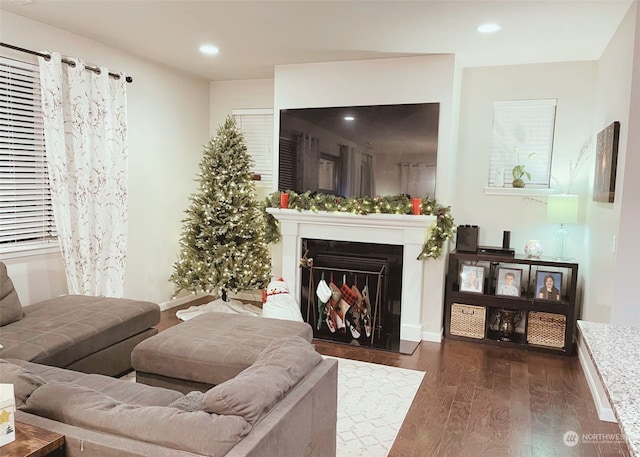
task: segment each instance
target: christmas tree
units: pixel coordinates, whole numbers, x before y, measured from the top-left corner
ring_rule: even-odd
[[[198,191],[190,196],[190,204],[186,212],[187,216],[183,221],[183,232],[180,239],[180,255],[170,279],[181,290],[212,293],[221,296],[225,301],[227,292],[264,288],[270,280],[271,261],[266,238],[266,217],[257,199],[250,169],[251,161],[242,134],[232,117],[228,117],[223,125],[218,128],[217,135],[206,145],[200,167]]]

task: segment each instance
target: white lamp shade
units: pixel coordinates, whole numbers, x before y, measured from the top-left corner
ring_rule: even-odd
[[[578,195],[568,195],[552,195],[548,197],[548,201],[547,216],[548,222],[553,223],[568,224],[577,223],[578,217],[579,199]]]

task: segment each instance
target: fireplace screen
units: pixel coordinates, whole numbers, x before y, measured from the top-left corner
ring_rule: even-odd
[[[313,328],[315,338],[359,346],[398,351],[400,342],[400,302],[402,275],[402,246],[304,239],[303,244],[303,272],[300,302],[303,317]]]

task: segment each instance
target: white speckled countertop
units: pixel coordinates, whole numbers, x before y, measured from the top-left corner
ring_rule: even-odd
[[[578,321],[578,327],[600,377],[601,382],[609,399],[612,409],[615,414],[622,433],[624,434],[632,456],[640,457],[640,327],[620,326],[582,321]]]

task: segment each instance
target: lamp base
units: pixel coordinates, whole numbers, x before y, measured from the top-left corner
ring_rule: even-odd
[[[569,259],[566,254],[566,246],[567,242],[568,232],[567,228],[562,224],[554,232],[556,244],[556,249],[554,255],[554,260],[560,260],[564,261]]]

